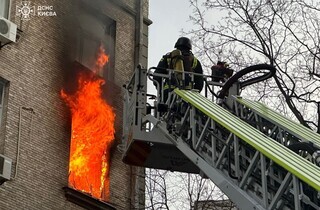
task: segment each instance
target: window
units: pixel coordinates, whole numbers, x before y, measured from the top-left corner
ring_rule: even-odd
[[[97,53],[100,46],[104,47],[106,53],[109,57],[109,61],[104,68],[101,76],[108,81],[113,81],[114,79],[115,50],[116,22],[110,18],[98,12],[94,11],[87,7],[84,7],[79,16],[78,15],[80,25],[79,26],[78,39],[78,43],[76,55],[76,60],[83,65],[93,70],[95,62]]]
[[[8,82],[4,79],[0,77],[0,129],[2,124],[2,122],[1,124],[3,117],[5,104],[6,100],[5,99],[7,95],[6,92],[7,94],[7,86]]]
[[[5,84],[4,82],[0,80],[0,128],[1,126],[1,122],[3,109],[4,105],[3,107],[4,101],[4,96]]]
[[[2,154],[4,149],[4,142],[5,130],[5,126],[4,119],[6,118],[6,114],[5,110],[7,105],[8,91],[8,85],[9,85],[8,81],[7,81],[0,77],[0,154]]]
[[[10,0],[0,0],[0,17],[3,17],[7,19],[9,18],[9,12],[10,4]]]

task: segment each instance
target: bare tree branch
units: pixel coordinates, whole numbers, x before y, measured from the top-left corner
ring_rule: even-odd
[[[190,19],[194,21],[194,29],[189,32],[193,36],[198,54],[205,66],[209,67],[217,61],[223,59],[234,65],[235,69],[240,69],[247,66],[259,63],[269,63],[278,69],[275,80],[263,82],[263,88],[254,85],[242,91],[242,95],[249,91],[251,96],[268,104],[274,104],[273,108],[290,117],[294,117],[304,126],[318,130],[315,125],[319,124],[319,115],[310,114],[318,111],[315,105],[319,103],[320,87],[320,22],[319,18],[320,12],[320,3],[315,1],[294,0],[290,1],[262,0],[242,0],[238,1],[222,0],[189,0],[194,9]],[[223,17],[218,21],[211,23],[207,18],[210,13],[216,13]]]

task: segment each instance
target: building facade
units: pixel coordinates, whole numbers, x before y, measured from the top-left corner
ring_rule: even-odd
[[[148,17],[148,0],[75,0],[65,1],[53,0],[49,1],[39,0],[22,1],[16,0],[0,0],[0,51],[0,157],[11,159],[11,173],[10,178],[0,185],[0,210],[15,209],[55,209],[59,210],[64,209],[143,209],[144,199],[143,170],[123,164],[121,151],[117,145],[121,142],[122,110],[122,85],[128,81],[137,64],[147,65],[148,27],[151,23]],[[110,198],[106,201],[102,202],[68,188],[68,170],[71,129],[71,121],[70,112],[59,94],[61,90],[74,75],[79,65],[89,70],[93,68],[96,52],[102,45],[109,58],[108,63],[99,74],[105,81],[103,93],[104,98],[113,108],[116,115],[115,128],[115,142],[110,151]],[[15,24],[17,28],[15,33]]]

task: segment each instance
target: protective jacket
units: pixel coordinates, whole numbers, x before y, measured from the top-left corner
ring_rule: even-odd
[[[177,72],[181,71],[188,72],[192,72],[200,74],[203,74],[203,70],[201,64],[197,58],[193,55],[191,51],[180,51],[181,53],[180,55],[175,52],[178,50],[173,50],[175,51],[170,52],[163,56],[158,65],[159,69],[155,70],[155,73],[168,74],[168,71],[165,69],[173,69],[177,70]],[[204,83],[203,76],[194,76],[194,80],[193,85],[191,77],[185,74],[184,83],[183,85],[181,82],[182,77],[177,73],[173,75],[171,81],[164,81],[164,89],[168,89],[170,84],[171,88],[179,87],[187,89],[197,89],[200,91],[202,90]],[[153,76],[155,77],[153,78],[161,84],[162,77]],[[178,63],[181,61],[183,62],[183,67]]]

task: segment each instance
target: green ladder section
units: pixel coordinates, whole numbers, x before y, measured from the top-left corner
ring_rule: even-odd
[[[312,142],[318,146],[320,147],[320,134],[317,133],[294,121],[289,119],[269,108],[265,105],[260,102],[248,100],[249,99],[244,99],[240,97],[237,97],[237,102],[238,102],[250,109],[255,113],[266,119],[271,122],[276,124],[280,127],[281,127],[290,132],[290,133],[304,141],[308,141]]]
[[[320,168],[310,162],[274,140],[240,119],[223,108],[209,100],[197,92],[175,89],[174,92],[184,100],[190,104],[227,129],[241,139],[253,147],[267,157],[285,169],[292,174],[318,191],[320,191]],[[299,130],[302,134],[305,129],[304,129]]]

